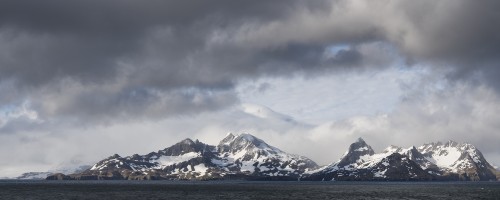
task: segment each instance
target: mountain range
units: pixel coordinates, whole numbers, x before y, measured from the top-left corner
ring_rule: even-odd
[[[455,180],[480,181],[497,180],[497,171],[487,162],[482,154],[477,148],[470,144],[466,143],[460,144],[453,141],[449,141],[445,143],[430,143],[417,147],[403,148],[396,146],[389,146],[382,152],[376,154],[371,147],[363,139],[359,138],[356,142],[350,145],[348,151],[337,161],[318,169],[306,172],[305,179],[310,180],[386,180],[399,181],[418,180],[422,181],[429,180]]]
[[[497,180],[497,171],[486,160],[479,150],[471,144],[450,141],[445,143],[431,143],[416,147],[404,148],[396,146],[390,146],[380,153],[375,153],[373,149],[361,138],[350,145],[348,149],[340,159],[326,166],[321,167],[307,157],[287,153],[250,134],[245,133],[236,135],[230,133],[216,145],[205,144],[197,140],[185,139],[165,149],[143,155],[136,154],[124,157],[117,154],[111,156],[96,163],[89,168],[80,172],[66,175],[61,173],[48,175],[47,180],[184,180],[294,180],[317,181],[352,180],[369,181],[429,181],[433,180],[448,181],[466,180],[471,181],[482,181]]]

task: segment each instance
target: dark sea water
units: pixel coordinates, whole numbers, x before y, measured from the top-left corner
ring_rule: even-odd
[[[500,182],[254,182],[232,181],[210,181],[206,182],[182,181],[40,181],[0,180],[0,199],[500,199]]]

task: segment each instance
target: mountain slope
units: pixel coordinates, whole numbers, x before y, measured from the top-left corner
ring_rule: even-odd
[[[167,148],[144,155],[139,155],[135,154],[131,156],[123,157],[116,154],[97,163],[89,169],[80,174],[77,178],[110,179],[202,179],[210,175],[211,171],[218,171],[214,167],[210,160],[215,157],[215,147],[198,141],[193,141],[190,139],[186,139]]]
[[[290,176],[297,177],[308,169],[318,167],[315,162],[305,157],[286,153],[275,147],[269,145],[264,141],[249,134],[245,134],[236,135],[230,134],[220,142],[217,148],[220,156],[219,165],[230,171],[237,171],[243,173],[261,176]]]
[[[421,169],[418,164],[406,156],[396,152],[401,148],[389,148],[385,151],[379,154],[375,154],[373,150],[363,139],[359,138],[356,142],[350,145],[348,150],[338,161],[317,170],[306,172],[302,178],[305,180],[386,180],[428,180],[432,177]]]
[[[458,180],[495,180],[496,178],[494,167],[489,164],[479,150],[473,145],[466,143],[458,143],[453,141],[449,141],[446,143],[433,143],[425,144],[419,147],[418,150],[427,160],[439,167],[443,174],[458,175]]]
[[[313,181],[328,180],[399,181],[422,180],[451,180],[484,181],[497,179],[498,173],[486,160],[478,149],[472,145],[465,143],[461,144],[451,141],[444,143],[429,143],[418,147],[403,148],[396,146],[390,146],[380,153],[376,153],[361,137],[352,143],[339,160],[321,168],[313,161],[306,157],[287,153],[250,134],[245,133],[237,135],[229,134],[219,142],[217,146],[209,145],[196,140],[185,139],[165,149],[143,155],[136,155],[122,157],[116,154],[98,162],[83,172],[68,175],[60,174],[53,174],[46,178],[50,180],[70,179],[87,180],[114,179],[143,180],[147,179],[194,180],[234,179],[243,180],[309,180]],[[26,174],[26,177],[36,176],[39,174]]]
[[[237,135],[229,134],[216,146],[208,145],[196,140],[186,139],[169,147],[162,150],[144,155],[135,155],[123,157],[116,154],[98,162],[89,169],[81,173],[70,175],[70,179],[127,179],[132,180],[155,179],[190,179],[204,180],[211,179],[225,179],[229,178],[248,179],[259,179],[259,177],[273,177],[298,178],[306,169],[317,167],[316,163],[306,157],[289,154],[269,145],[264,141],[249,134],[243,134]],[[58,179],[66,176],[56,175],[47,179]]]
[[[417,148],[413,146],[409,148],[405,149],[395,146],[390,146],[381,153],[375,154],[370,146],[365,141],[360,138],[354,143],[350,145],[348,151],[344,154],[340,160],[317,170],[307,172],[303,175],[303,179],[308,180],[469,180],[474,181],[497,180],[495,170],[485,159],[479,150],[472,145],[467,143],[461,144],[451,141],[444,144],[440,143],[435,143],[425,144]]]

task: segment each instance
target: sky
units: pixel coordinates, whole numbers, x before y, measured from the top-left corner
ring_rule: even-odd
[[[390,145],[417,146],[431,142],[454,140],[474,144],[494,166],[500,164],[500,43],[500,2],[495,0],[473,1],[462,0],[420,1],[317,0],[313,1],[285,0],[268,1],[200,0],[178,1],[148,0],[90,0],[82,1],[54,0],[36,1],[2,0],[0,6],[0,177],[15,177],[24,172],[55,170],[93,163],[115,153],[125,156],[136,153],[144,154],[168,147],[185,138],[191,138],[215,145],[228,133],[250,133],[285,151],[306,156],[321,164],[328,164],[337,160],[352,142],[361,137],[378,152]]]

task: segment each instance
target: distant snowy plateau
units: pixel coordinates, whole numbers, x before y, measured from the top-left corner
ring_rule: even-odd
[[[122,157],[116,154],[98,162],[92,166],[80,172],[66,175],[62,173],[41,174],[37,176],[47,176],[47,180],[197,180],[275,180],[340,181],[344,180],[361,181],[456,181],[460,180],[473,181],[484,181],[497,180],[498,171],[487,162],[480,151],[472,145],[465,143],[461,144],[451,141],[444,143],[430,143],[417,147],[403,148],[395,146],[390,146],[380,153],[375,153],[371,147],[361,138],[349,146],[348,151],[337,161],[326,166],[320,167],[313,161],[306,157],[287,153],[275,147],[252,135],[244,133],[236,135],[229,134],[216,146],[205,144],[197,140],[186,139],[170,147],[144,155],[136,155]]]

